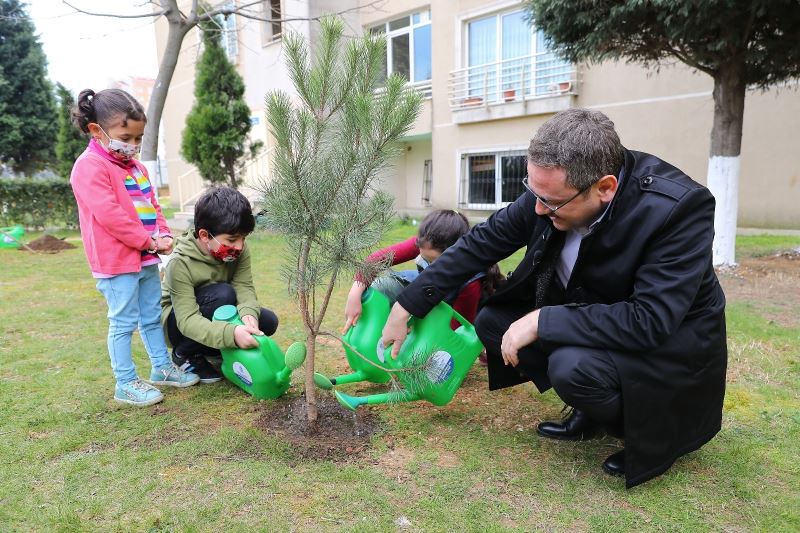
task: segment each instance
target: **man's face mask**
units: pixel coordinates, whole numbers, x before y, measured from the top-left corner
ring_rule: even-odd
[[[98,123],[100,129],[106,136],[108,140],[108,145],[106,148],[108,152],[120,160],[127,161],[136,156],[140,150],[140,145],[127,143],[116,139],[112,139]]]
[[[231,262],[237,260],[242,253],[242,249],[220,243],[214,236],[210,236],[218,243],[219,247],[213,251],[209,245],[208,249],[213,257],[222,262]]]

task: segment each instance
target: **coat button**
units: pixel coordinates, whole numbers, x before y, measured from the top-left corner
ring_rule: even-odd
[[[653,181],[653,178],[650,176],[646,176],[642,181],[642,185],[646,187],[651,185]]]
[[[431,287],[429,287],[424,290],[424,294],[428,297],[433,297],[435,293],[434,289]]]

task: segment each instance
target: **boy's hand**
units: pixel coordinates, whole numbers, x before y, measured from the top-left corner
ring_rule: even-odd
[[[258,341],[252,335],[260,333],[256,328],[252,328],[249,326],[245,325],[243,326],[237,326],[234,331],[234,339],[237,346],[242,349],[257,348],[259,345]]]
[[[245,315],[241,318],[243,322],[250,329],[252,334],[257,335],[264,336],[264,334],[259,328],[258,324],[258,320],[255,316],[251,315]]]
[[[174,239],[170,236],[164,236],[162,237],[158,237],[156,241],[157,247],[157,253],[164,255],[168,255],[172,253],[174,244]]]

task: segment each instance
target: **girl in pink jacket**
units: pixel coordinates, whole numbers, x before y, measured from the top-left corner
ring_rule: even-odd
[[[98,289],[108,302],[108,350],[116,383],[114,400],[140,406],[155,404],[164,398],[154,384],[182,387],[193,385],[200,380],[195,374],[182,371],[171,362],[160,323],[160,285],[158,253],[169,254],[172,250],[172,237],[143,165],[134,159],[140,148],[146,120],[142,105],[124,90],[110,89],[96,93],[89,89],[81,91],[73,116],[74,124],[91,137],[88,147],[76,160],[70,179],[78,207],[80,226],[85,252]],[[149,383],[139,379],[132,359],[131,348],[132,333],[138,328],[152,365]]]

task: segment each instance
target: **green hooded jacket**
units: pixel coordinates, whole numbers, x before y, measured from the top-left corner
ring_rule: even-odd
[[[237,298],[237,308],[240,316],[251,315],[258,319],[261,307],[257,299],[252,277],[250,251],[246,244],[239,258],[229,263],[221,262],[205,252],[190,230],[178,238],[173,252],[173,256],[165,267],[162,289],[161,303],[162,309],[161,321],[168,342],[166,323],[170,312],[174,311],[178,329],[185,336],[212,348],[235,348],[234,333],[235,325],[225,322],[210,321],[201,314],[195,295],[195,289],[214,283],[228,283],[234,288]]]

